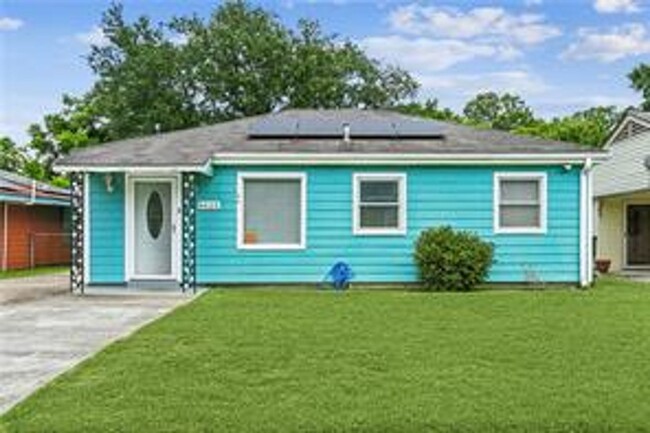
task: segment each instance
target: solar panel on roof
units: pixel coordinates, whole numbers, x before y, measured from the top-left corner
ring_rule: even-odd
[[[278,137],[295,136],[297,129],[297,119],[285,118],[274,116],[268,116],[251,125],[248,132],[249,136],[261,136]]]
[[[253,124],[249,129],[248,133],[251,138],[338,138],[343,136],[345,124],[349,126],[350,138],[439,138],[443,136],[437,124],[431,121],[394,117],[379,117],[373,118],[369,116],[359,117],[352,116],[349,120],[342,116],[333,116],[327,117],[314,114],[314,116],[298,116],[300,117],[274,115],[266,117]]]
[[[375,119],[360,119],[350,123],[350,133],[351,137],[392,137],[396,135],[396,131],[392,122],[387,120]]]
[[[441,136],[442,132],[436,123],[429,121],[424,121],[405,119],[395,123],[396,134],[401,137],[414,137]]]
[[[336,119],[315,117],[313,118],[302,118],[298,123],[298,136],[321,137],[326,137],[341,136],[343,132],[343,126],[345,122]]]

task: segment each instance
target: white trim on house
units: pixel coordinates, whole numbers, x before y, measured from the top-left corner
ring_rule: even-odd
[[[493,184],[493,229],[495,234],[545,234],[547,231],[547,211],[548,207],[547,174],[544,172],[495,172]],[[502,180],[506,180],[537,181],[539,188],[539,203],[521,203],[539,206],[539,215],[540,225],[537,227],[502,227],[500,219],[500,209],[501,203],[500,184]]]
[[[237,249],[242,250],[258,250],[262,251],[277,250],[302,250],[306,248],[307,216],[307,175],[303,172],[237,172]],[[300,241],[298,244],[279,244],[275,243],[247,244],[244,241],[244,221],[245,187],[244,182],[249,179],[266,180],[300,180]]]
[[[255,165],[335,165],[344,163],[348,165],[373,165],[377,164],[386,165],[453,165],[464,164],[487,165],[528,165],[551,164],[582,164],[589,158],[600,161],[610,158],[608,153],[593,153],[523,154],[475,154],[451,153],[447,154],[413,153],[354,153],[350,152],[336,153],[278,153],[264,152],[236,153],[216,153],[213,157],[213,163],[220,165],[238,165],[242,164]]]
[[[101,173],[116,173],[120,172],[130,174],[138,174],[142,173],[155,175],[159,175],[163,173],[190,172],[203,173],[201,174],[212,175],[212,161],[206,163],[201,165],[182,165],[174,166],[170,165],[154,166],[140,166],[118,165],[108,165],[104,166],[96,165],[81,165],[77,166],[55,165],[54,170],[60,173],[80,172]]]
[[[90,181],[88,173],[84,173],[84,198],[83,196],[84,204],[83,224],[84,228],[83,250],[84,266],[84,281],[86,285],[90,283],[91,269],[91,245],[90,241],[91,237],[90,204]]]
[[[580,228],[579,239],[580,249],[579,253],[580,259],[580,282],[583,287],[590,285],[593,280],[593,197],[592,190],[593,165],[591,160],[587,160],[585,163],[580,175]]]
[[[180,174],[168,175],[170,174],[144,175],[131,175],[127,173],[125,177],[125,261],[124,265],[125,275],[125,282],[136,280],[169,280],[180,281],[180,253],[181,233],[182,229],[179,224],[180,219],[179,215],[181,211],[181,200],[179,190],[179,186],[181,182]],[[134,206],[133,201],[135,197],[134,190],[134,186],[136,182],[169,182],[171,186],[171,203],[170,214],[172,227],[171,230],[171,273],[167,275],[144,275],[136,274],[134,270],[134,261],[135,241],[134,237],[135,229],[135,223]]]
[[[447,165],[471,164],[476,165],[528,165],[551,164],[582,164],[588,159],[595,161],[606,161],[610,156],[608,152],[597,153],[575,152],[539,154],[525,153],[449,153],[445,154],[427,153],[356,153],[352,152],[330,153],[246,152],[218,152],[213,155],[212,160],[202,165],[155,166],[101,165],[55,165],[54,170],[61,173],[76,172],[89,172],[104,173],[113,172],[158,174],[164,172],[194,172],[212,175],[212,164],[225,165],[281,165],[335,165],[344,163],[350,165]]]
[[[593,181],[593,168],[592,161],[588,160],[586,164],[587,178],[586,180],[587,192],[586,196],[587,204],[587,255],[586,259],[587,279],[587,284],[589,285],[593,282],[594,274],[594,216]]]
[[[407,177],[405,173],[367,173],[353,173],[353,183],[352,187],[353,192],[352,196],[353,234],[357,236],[378,235],[405,235],[407,231]],[[360,195],[360,183],[366,181],[398,181],[398,226],[394,228],[361,228],[360,208],[361,204]]]

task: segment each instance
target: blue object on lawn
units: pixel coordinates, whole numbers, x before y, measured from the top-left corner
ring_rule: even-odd
[[[350,282],[353,277],[353,273],[352,269],[350,265],[343,261],[338,261],[332,266],[325,276],[324,281],[331,280],[333,287],[337,290],[343,290],[349,287]]]

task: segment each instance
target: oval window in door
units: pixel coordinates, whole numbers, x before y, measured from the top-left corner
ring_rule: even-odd
[[[163,207],[160,195],[157,191],[153,191],[148,198],[147,207],[147,227],[151,236],[154,240],[159,237],[163,223]]]

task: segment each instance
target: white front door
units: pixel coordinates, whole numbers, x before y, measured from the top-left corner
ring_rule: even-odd
[[[176,205],[176,179],[137,179],[132,180],[131,194],[132,198],[131,210],[132,214],[131,236],[132,256],[131,262],[132,277],[136,279],[174,279],[176,272],[175,259]]]

